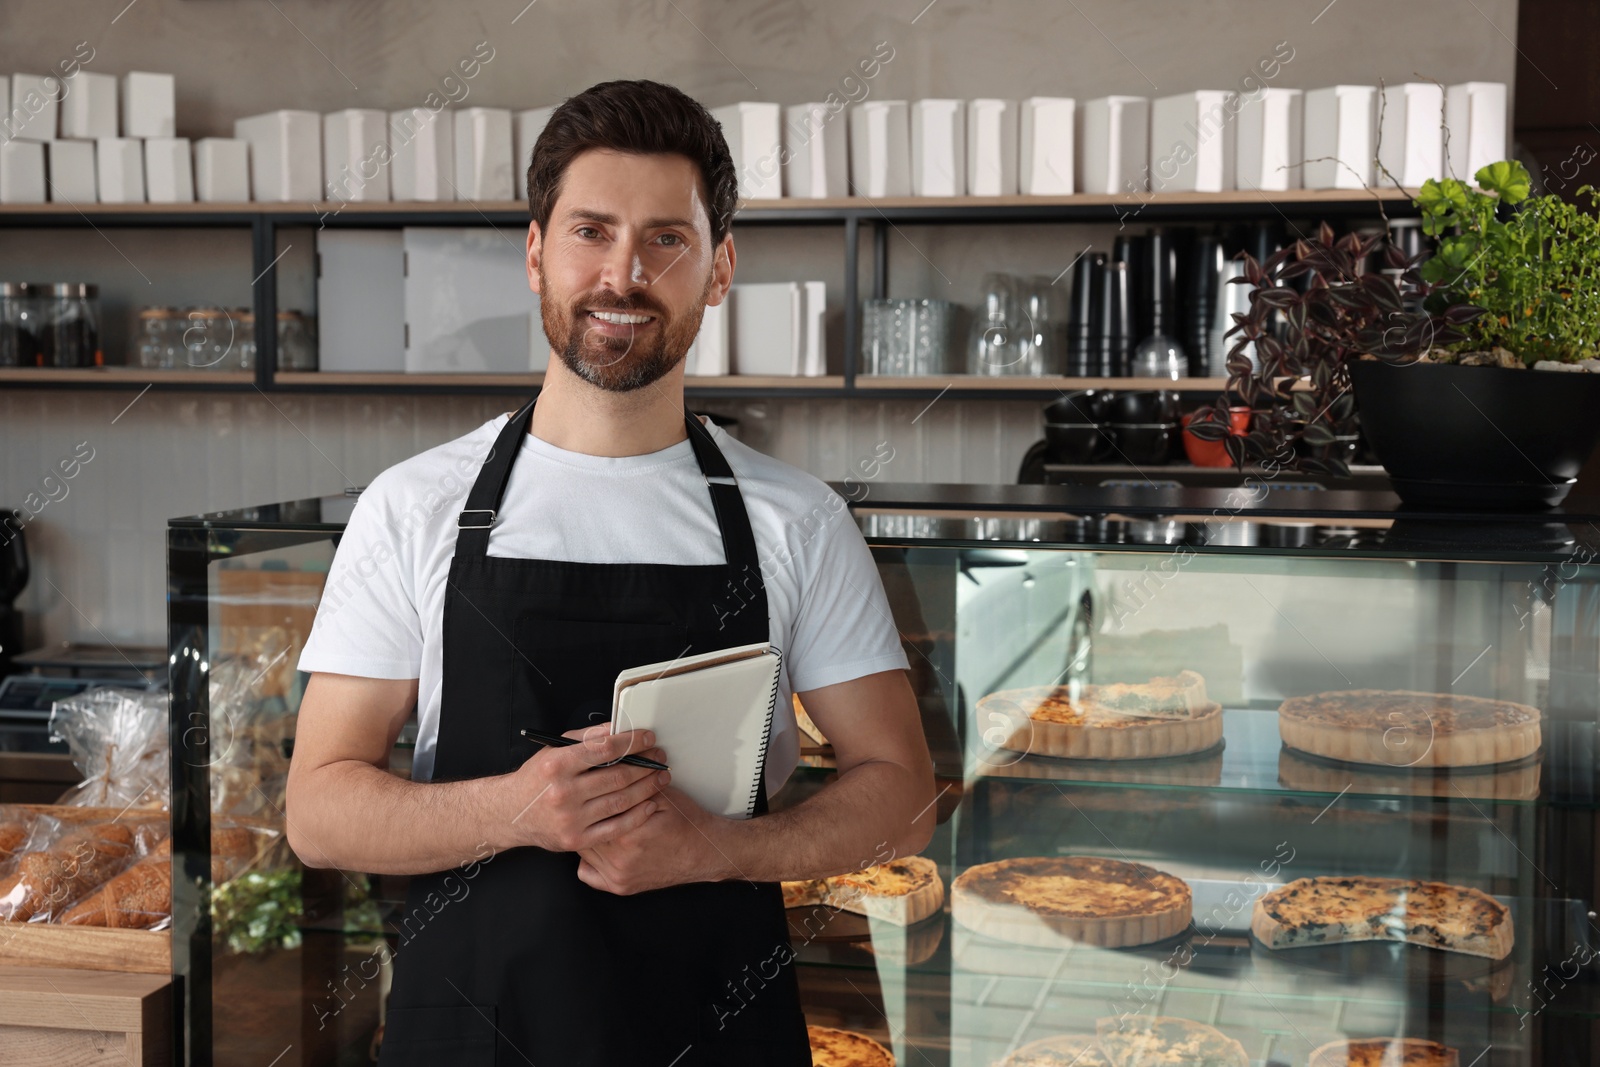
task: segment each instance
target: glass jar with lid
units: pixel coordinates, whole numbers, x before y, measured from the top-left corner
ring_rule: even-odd
[[[59,368],[99,366],[103,364],[98,327],[99,306],[97,285],[82,283],[56,283],[50,287],[50,296],[43,320],[39,346],[40,365]]]
[[[234,326],[225,310],[217,307],[197,307],[186,310],[180,325],[181,333],[182,369],[219,371],[226,369],[233,342]]]
[[[310,322],[302,312],[295,310],[283,310],[277,314],[277,369],[285,371],[315,371],[317,367],[317,352]]]
[[[182,321],[175,308],[153,306],[141,308],[137,313],[133,341],[137,364],[140,368],[169,370],[180,365]]]
[[[253,311],[247,308],[235,308],[230,312],[235,324],[234,347],[239,359],[232,369],[252,371],[256,368],[257,345],[255,333],[255,317]]]
[[[36,283],[0,282],[0,367],[33,367],[38,365],[42,306],[40,294],[44,287]]]

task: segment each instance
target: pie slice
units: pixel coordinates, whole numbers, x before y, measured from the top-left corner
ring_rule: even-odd
[[[802,734],[804,740],[809,740],[814,746],[827,746],[831,744],[804,709],[798,695],[792,695],[792,705],[798,727]]]
[[[1019,1047],[994,1067],[1112,1067],[1111,1061],[1102,1053],[1096,1037],[1087,1035],[1058,1035],[1034,1041]]]
[[[1174,678],[1159,678],[1145,684],[1090,685],[1075,694],[1069,686],[1042,686],[1000,691],[981,698],[976,707],[979,722],[999,746],[1010,750],[1059,758],[1106,760],[1159,758],[1201,752],[1216,745],[1222,738],[1221,705],[1206,701],[1203,679],[1190,670]]]
[[[1466,696],[1409,691],[1353,690],[1300,696],[1284,701],[1279,710],[1280,732],[1284,745],[1327,758],[1392,767],[1464,767],[1515,761],[1537,753],[1541,744],[1541,712],[1537,708],[1513,702]]]
[[[1474,888],[1429,881],[1352,876],[1301,878],[1265,893],[1253,905],[1252,932],[1267,948],[1282,949],[1362,941],[1398,941],[1499,960],[1510,954],[1514,939],[1510,911],[1495,899]]]
[[[1112,1067],[1250,1067],[1250,1060],[1242,1044],[1209,1025],[1176,1017],[1135,1017],[1115,1016],[1097,1020],[1097,1032],[1100,1048]]]
[[[944,887],[935,862],[921,856],[909,856],[823,879],[782,882],[785,908],[821,905],[902,925],[917,923],[939,911],[944,904]]]
[[[864,1035],[846,1030],[807,1024],[813,1067],[894,1067],[895,1061],[893,1054],[881,1044]]]
[[[1008,942],[1034,945],[1067,942],[1081,942],[1109,948],[1134,946],[1163,940],[1185,931],[1192,919],[1192,894],[1186,881],[1146,865],[1096,857],[1028,857],[1002,860],[971,867],[956,878],[952,886],[953,913],[958,922],[974,932]]]
[[[1459,1067],[1460,1060],[1458,1050],[1433,1041],[1413,1038],[1377,1038],[1337,1041],[1321,1046],[1312,1052],[1307,1067]]]

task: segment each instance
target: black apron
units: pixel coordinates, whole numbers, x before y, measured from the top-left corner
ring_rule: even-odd
[[[578,855],[524,846],[458,869],[413,877],[399,936],[380,1067],[527,1065],[535,1067],[808,1067],[811,1062],[779,885],[741,880],[688,884],[622,897],[592,888],[577,879]],[[711,496],[727,562],[712,565],[600,564],[489,556],[489,532],[532,417],[532,401],[507,421],[460,514],[443,613],[443,688],[433,780],[460,780],[509,773],[537,751],[518,731],[526,727],[552,733],[609,722],[614,677],[625,668],[769,639],[768,607],[749,518],[727,462],[698,418],[685,413],[689,440]],[[757,813],[766,811],[765,788],[758,791]]]

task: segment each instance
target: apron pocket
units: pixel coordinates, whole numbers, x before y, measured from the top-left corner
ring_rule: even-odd
[[[458,1067],[494,1067],[496,1050],[495,1005],[464,1005],[392,1009],[388,1010],[380,1058],[380,1067],[434,1067],[445,1062]]]

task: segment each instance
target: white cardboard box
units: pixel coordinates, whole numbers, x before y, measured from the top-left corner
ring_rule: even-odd
[[[473,201],[507,201],[512,199],[515,187],[512,175],[512,123],[510,109],[475,107],[458,110],[455,115],[453,135],[455,152],[455,194],[457,199]]]
[[[45,201],[45,150],[42,142],[28,140],[14,140],[0,143],[0,203],[37,203]]]
[[[1366,188],[1372,184],[1375,138],[1375,112],[1376,90],[1374,86],[1340,85],[1305,92],[1304,108],[1304,184],[1307,189]]]
[[[398,230],[353,230],[329,228],[316,233],[318,332],[321,370],[352,372],[403,372],[405,368],[405,263],[403,234]]]
[[[1445,123],[1449,130],[1447,163],[1450,175],[1474,185],[1476,170],[1507,158],[1506,123],[1507,87],[1502,83],[1468,82],[1449,87],[1446,96]]]
[[[144,150],[146,195],[149,201],[163,203],[190,202],[194,200],[194,188],[190,141],[186,138],[152,138],[145,141]]]
[[[61,101],[60,125],[62,138],[96,139],[102,137],[114,137],[118,135],[118,79],[113,75],[81,70],[66,82],[66,94]]]
[[[1017,194],[1018,122],[1018,108],[1015,100],[975,99],[967,103],[967,193],[974,196],[1008,196]]]
[[[709,110],[711,115],[720,124],[735,165],[739,197],[743,200],[773,199],[782,197],[782,107],[777,103],[742,102]]]
[[[911,196],[909,110],[906,100],[866,101],[854,106],[849,115],[851,195],[875,198]]]
[[[316,111],[280,110],[238,120],[234,123],[235,137],[248,142],[253,196],[256,201],[318,201],[323,195],[321,148],[321,117]]]
[[[46,141],[56,139],[59,105],[66,84],[57,77],[17,73],[11,76],[11,107],[7,115],[3,135],[16,140]]]
[[[705,306],[698,334],[685,356],[685,374],[700,376],[727,376],[730,372],[729,343],[729,317],[728,312],[730,295],[722,304]]]
[[[1030,97],[1019,103],[1018,190],[1022,195],[1070,195],[1074,192],[1076,105],[1074,98]]]
[[[1394,180],[1407,187],[1421,186],[1426,180],[1444,177],[1443,124],[1445,92],[1438,84],[1424,82],[1387,86],[1380,89],[1378,101],[1379,118],[1377,152],[1378,160]],[[1388,184],[1388,180],[1379,174],[1380,184]]]
[[[833,111],[825,103],[808,103],[786,107],[784,136],[787,154],[783,182],[786,196],[801,198],[823,198],[848,196],[848,117],[841,110]]]
[[[1302,90],[1286,88],[1264,88],[1241,99],[1237,121],[1235,182],[1239,189],[1277,191],[1300,188],[1302,184],[1304,149],[1304,96]]]
[[[513,136],[514,148],[513,171],[516,199],[526,200],[528,196],[527,174],[531,163],[533,149],[554,111],[554,106],[517,111],[513,117]]]
[[[175,136],[175,77],[171,74],[140,72],[130,72],[122,77],[122,133],[124,137],[155,138],[171,138]]]
[[[792,376],[798,374],[801,364],[802,285],[793,282],[734,285],[731,290],[731,371],[735,375]]]
[[[1152,191],[1210,192],[1232,191],[1235,187],[1237,94],[1227,90],[1198,90],[1154,100],[1151,105],[1150,181]]]
[[[402,230],[405,265],[405,369],[407,373],[523,373],[545,369],[550,349],[543,332],[537,295],[529,292],[522,249],[491,227],[459,228],[409,227]]]
[[[59,139],[48,143],[47,152],[49,200],[76,203],[94,203],[97,198],[95,146],[92,141]]]
[[[801,283],[802,288],[800,310],[800,363],[796,373],[809,377],[823,376],[826,372],[826,341],[825,330],[826,308],[826,282],[813,280]]]
[[[324,195],[328,201],[386,201],[390,198],[389,134],[387,113],[381,110],[349,108],[322,116]]]
[[[195,180],[197,199],[206,202],[242,202],[250,200],[250,146],[246,140],[227,138],[202,138],[194,144]]]
[[[144,183],[143,141],[137,138],[101,138],[96,141],[97,184],[100,203],[142,202],[146,199]]]
[[[1111,96],[1088,101],[1080,108],[1082,135],[1079,142],[1079,192],[1099,194],[1119,194],[1145,191],[1148,187],[1150,103],[1147,98],[1130,96]]]
[[[395,201],[449,201],[454,199],[453,179],[454,167],[453,112],[447,109],[433,110],[426,107],[417,107],[390,113],[391,189]]]
[[[909,109],[912,195],[952,197],[965,195],[967,191],[966,112],[965,102],[957,99],[923,99],[912,103]]]

